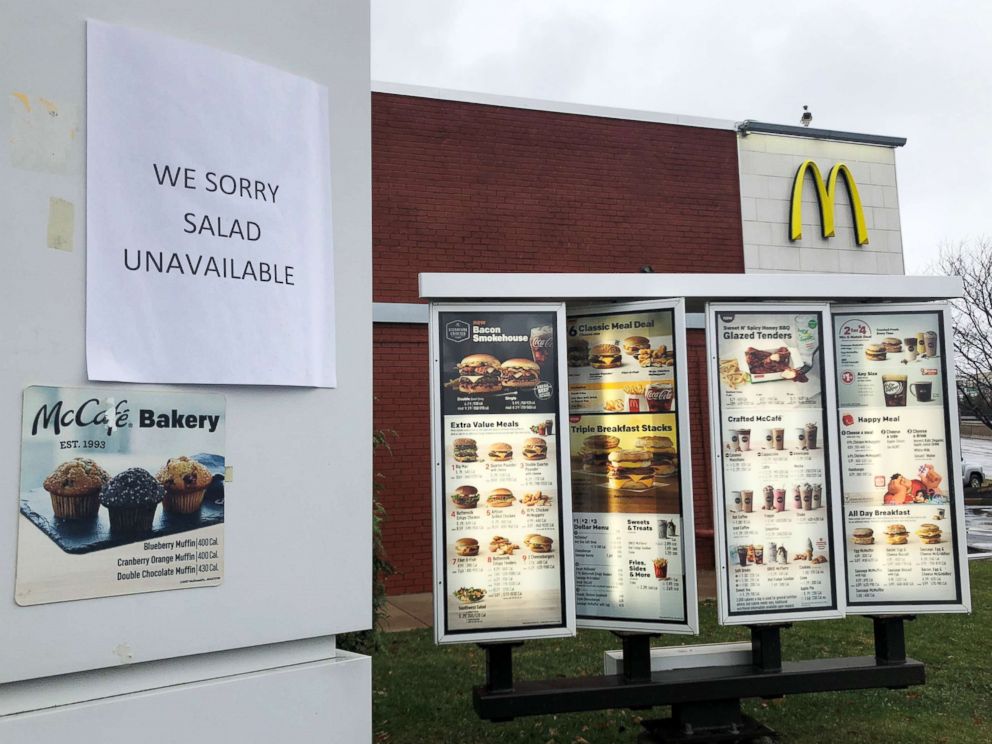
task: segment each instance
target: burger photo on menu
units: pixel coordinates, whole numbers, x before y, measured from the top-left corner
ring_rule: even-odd
[[[540,437],[532,437],[525,440],[522,454],[525,460],[532,461],[546,460],[548,448],[546,440]]]
[[[885,529],[886,541],[888,545],[903,545],[907,544],[909,533],[903,524],[896,523],[890,525]]]
[[[611,489],[645,490],[654,485],[654,471],[651,454],[646,451],[625,449],[612,451],[608,457],[608,482]]]
[[[651,347],[651,342],[647,337],[641,336],[632,336],[624,339],[623,344],[624,353],[637,358],[642,350],[649,350]]]
[[[508,462],[512,460],[513,454],[513,450],[511,445],[505,442],[496,442],[490,445],[488,452],[488,456],[489,460],[497,462]]]
[[[489,354],[480,353],[470,355],[462,359],[458,366],[458,388],[461,393],[474,395],[501,392],[503,386],[501,379],[501,363],[497,358]]]
[[[617,437],[608,435],[593,435],[584,438],[580,452],[583,471],[591,473],[606,473],[609,467],[609,454],[620,447],[620,441]]]
[[[930,523],[922,523],[915,533],[923,544],[936,544],[941,542],[942,532],[937,525]]]
[[[456,438],[453,443],[453,455],[456,462],[467,463],[473,463],[478,461],[477,444],[476,439],[468,438]]]
[[[511,507],[516,500],[514,495],[509,489],[503,488],[498,488],[491,491],[487,498],[487,506],[491,508],[504,508]]]
[[[600,344],[595,346],[590,350],[589,361],[590,366],[596,369],[607,369],[620,367],[622,363],[622,353],[620,347],[612,344]]]
[[[873,529],[869,528],[854,528],[851,538],[854,545],[871,545],[875,542]]]
[[[525,536],[523,542],[533,554],[544,554],[552,552],[554,539],[540,534],[533,533]]]
[[[527,389],[534,388],[540,381],[540,366],[532,360],[522,358],[506,359],[501,365],[500,370],[502,386],[507,389]]]
[[[455,541],[455,552],[457,556],[466,557],[478,556],[480,547],[477,539],[471,538],[461,538]]]
[[[451,501],[456,508],[463,509],[475,509],[479,500],[479,493],[477,487],[470,485],[463,485],[457,487],[451,497]]]
[[[651,464],[656,475],[670,475],[677,472],[678,468],[677,451],[672,440],[665,436],[650,436],[637,437],[636,447],[649,453],[651,457]]]

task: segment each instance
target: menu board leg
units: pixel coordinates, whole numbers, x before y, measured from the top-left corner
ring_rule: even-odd
[[[477,644],[486,652],[486,688],[488,692],[512,692],[514,688],[513,678],[512,651],[514,647],[522,646],[523,642],[505,642],[503,643],[487,643]]]
[[[906,660],[906,652],[904,626],[904,620],[914,620],[916,616],[872,616],[874,628],[875,650],[876,663],[881,665],[896,664],[904,664]]]
[[[614,631],[614,635],[621,639],[623,656],[623,682],[628,683],[651,681],[651,655],[650,642],[652,638],[661,636],[659,634],[643,633],[624,631]]]
[[[752,663],[756,671],[763,672],[781,672],[781,644],[780,629],[791,627],[791,624],[763,624],[750,626],[752,642]]]

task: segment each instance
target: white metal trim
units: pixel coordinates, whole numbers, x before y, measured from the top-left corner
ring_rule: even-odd
[[[377,302],[372,305],[372,323],[397,324],[429,324],[429,305],[421,303],[401,303]]]
[[[420,273],[419,278],[420,297],[436,300],[465,298],[545,299],[552,298],[615,301],[632,299],[669,298],[679,297],[697,301],[731,301],[744,302],[765,297],[783,302],[838,301],[857,302],[890,301],[917,302],[919,298],[950,299],[962,297],[963,287],[960,277],[844,274],[710,274],[570,273],[550,274],[528,273]]]
[[[577,115],[713,129],[737,132],[738,123],[732,120],[591,105],[587,104],[510,96],[483,92],[458,90],[372,80],[371,92],[494,106]]]

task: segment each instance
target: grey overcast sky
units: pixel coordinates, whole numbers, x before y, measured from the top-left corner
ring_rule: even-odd
[[[796,125],[804,103],[809,105],[816,127],[907,137],[909,142],[896,155],[906,273],[921,273],[942,241],[956,242],[992,234],[992,135],[992,3],[948,0],[939,3],[891,0],[831,1],[810,4],[772,0],[742,4],[705,0],[679,3],[639,0],[372,0],[372,80],[736,120],[751,119]]]

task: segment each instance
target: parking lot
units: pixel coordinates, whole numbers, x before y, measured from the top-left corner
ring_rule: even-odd
[[[985,488],[978,490],[965,488],[966,504],[966,517],[967,543],[971,552],[992,552],[992,488]],[[992,477],[992,439],[963,438],[961,444],[963,457],[967,461],[982,465],[987,478]]]

